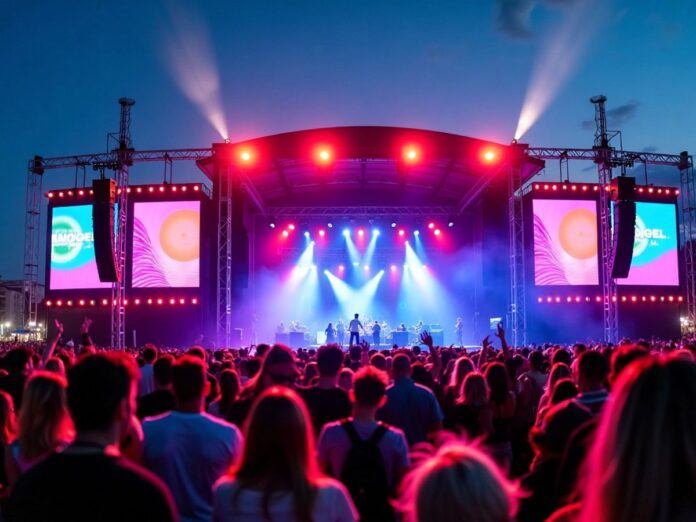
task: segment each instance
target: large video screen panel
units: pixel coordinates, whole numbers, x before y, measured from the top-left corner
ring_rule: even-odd
[[[596,201],[589,200],[534,199],[533,204],[534,242],[534,266],[535,284],[540,286],[561,285],[598,285],[598,246]]]
[[[132,288],[172,288],[199,287],[200,281],[200,201],[167,201],[165,202],[135,202],[133,214]]]
[[[678,237],[675,204],[666,203],[636,202],[636,218],[635,237],[631,267],[628,278],[616,280],[619,285],[679,286],[678,249]]]
[[[92,205],[79,205],[75,206],[53,207],[50,240],[50,290],[92,289],[111,288],[111,283],[103,283],[99,279],[95,257],[92,212]]]

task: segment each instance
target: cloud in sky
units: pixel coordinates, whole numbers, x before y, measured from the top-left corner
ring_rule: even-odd
[[[635,117],[640,104],[637,100],[631,100],[626,103],[607,110],[606,113],[608,127],[615,131]],[[581,127],[584,129],[590,130],[595,128],[595,124],[594,119],[590,120],[585,120],[581,123]]]
[[[525,39],[530,38],[535,34],[531,27],[531,15],[536,6],[540,4],[544,4],[552,6],[563,7],[572,4],[575,0],[497,0],[496,12],[496,19],[498,28],[506,35],[517,39]]]

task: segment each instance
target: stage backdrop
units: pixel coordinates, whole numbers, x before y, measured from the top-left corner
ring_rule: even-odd
[[[188,288],[199,287],[200,281],[200,201],[167,201],[165,202],[138,202],[134,204],[133,219],[132,288]]]
[[[619,285],[679,286],[677,221],[675,205],[670,203],[636,202],[636,219],[635,236],[631,268],[627,278],[616,280]]]
[[[534,244],[534,268],[535,284],[540,286],[553,285],[598,285],[598,245],[596,200],[576,200],[534,199],[533,204]]]
[[[100,282],[95,259],[92,213],[92,205],[78,205],[74,206],[53,207],[51,220],[50,249],[50,290],[90,289],[111,288],[111,283]]]

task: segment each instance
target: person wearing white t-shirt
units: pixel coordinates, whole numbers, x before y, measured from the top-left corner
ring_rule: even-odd
[[[349,494],[341,483],[321,474],[317,465],[312,424],[301,398],[291,389],[280,386],[274,386],[265,390],[255,401],[247,421],[245,435],[246,441],[239,464],[217,482],[214,488],[214,510],[213,519],[217,522],[251,522],[261,520],[331,522],[354,522],[359,518]]]
[[[209,385],[203,361],[193,356],[183,356],[172,366],[171,375],[177,409],[162,415],[145,419],[143,425],[145,439],[143,454],[144,465],[162,479],[168,486],[177,505],[182,522],[203,522],[212,520],[213,508],[212,485],[236,462],[242,443],[242,436],[236,427],[205,412],[204,407]]]
[[[349,324],[349,329],[350,335],[349,342],[349,346],[356,345],[360,342],[359,335],[361,329],[362,331],[363,326],[359,320],[359,315],[357,312],[354,316],[354,319],[351,320]],[[352,341],[355,339],[355,342]]]

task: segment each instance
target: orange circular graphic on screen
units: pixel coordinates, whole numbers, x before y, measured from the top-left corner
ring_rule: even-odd
[[[187,262],[199,258],[200,254],[200,240],[199,236],[200,228],[200,213],[193,210],[180,210],[170,214],[163,222],[160,229],[159,239],[161,247],[165,254],[174,260],[182,262]]]
[[[598,248],[597,243],[597,232],[596,217],[594,213],[586,209],[577,209],[569,212],[562,217],[559,227],[559,239],[562,249],[575,259],[588,259],[597,255]]]

